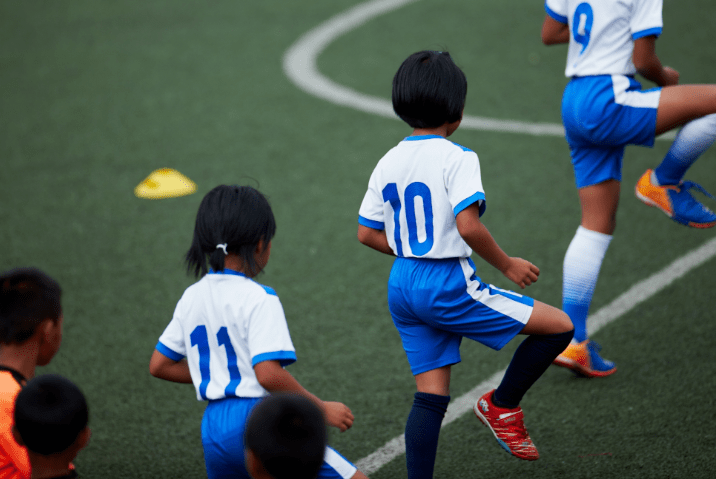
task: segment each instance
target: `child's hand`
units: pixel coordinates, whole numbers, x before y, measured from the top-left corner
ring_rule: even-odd
[[[539,268],[528,261],[521,258],[511,257],[509,260],[508,267],[502,272],[505,276],[523,289],[528,286],[537,281],[539,274]]]
[[[344,432],[352,426],[354,417],[350,409],[342,403],[338,402],[323,401],[324,410],[326,421],[329,425],[337,428],[342,432]]]

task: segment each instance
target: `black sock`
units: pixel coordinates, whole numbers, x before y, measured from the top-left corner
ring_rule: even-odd
[[[451,396],[446,396],[417,392],[414,397],[414,401],[407,422],[405,430],[406,457],[409,479],[432,479],[434,466],[441,424]]]
[[[525,393],[532,385],[546,370],[552,362],[568,345],[573,337],[574,330],[566,332],[548,335],[532,335],[526,338],[517,349],[501,383],[493,395],[493,402],[499,407],[514,408],[518,407]]]

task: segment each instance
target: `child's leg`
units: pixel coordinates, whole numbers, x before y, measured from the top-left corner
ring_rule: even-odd
[[[405,432],[406,456],[408,475],[409,479],[432,479],[441,424],[445,414],[450,398],[449,393],[450,371],[450,365],[415,375],[418,391],[415,395],[413,405],[407,421]]]
[[[657,111],[656,135],[686,123],[677,136],[668,154],[654,172],[647,170],[637,183],[636,196],[647,204],[659,208],[676,222],[693,227],[708,228],[716,225],[716,215],[693,197],[689,190],[694,187],[701,189],[699,185],[689,182],[680,184],[685,172],[716,139],[716,85],[682,85],[662,88]]]
[[[582,212],[582,221],[566,253],[563,266],[563,310],[568,314],[574,325],[575,331],[574,337],[576,341],[581,342],[588,339],[586,323],[588,313],[601,265],[616,225],[615,217],[619,199],[620,183],[615,180],[609,180],[604,182],[581,188],[579,194]]]
[[[530,334],[517,349],[500,384],[493,394],[493,402],[499,407],[512,409],[518,407],[525,393],[546,370],[554,360],[567,346],[572,338],[574,330],[570,319],[563,311],[535,300],[532,314],[521,334]]]
[[[677,127],[697,118],[716,113],[716,85],[676,85],[662,88],[658,106],[656,124],[656,134],[658,135]]]

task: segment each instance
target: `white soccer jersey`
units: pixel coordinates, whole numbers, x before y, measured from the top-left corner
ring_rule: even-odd
[[[459,234],[455,218],[459,212],[477,201],[480,205],[480,215],[485,211],[485,197],[481,180],[479,160],[474,152],[437,135],[409,136],[392,149],[379,161],[370,178],[368,190],[363,199],[359,213],[359,224],[378,230],[385,230],[388,241],[394,253],[400,257],[431,258],[452,258],[469,257],[472,251]]]
[[[634,40],[651,35],[660,35],[662,31],[662,0],[546,0],[545,9],[552,18],[569,26],[570,37],[565,74],[567,77],[597,75],[634,75],[636,71],[632,58]]]
[[[159,339],[156,349],[169,358],[177,361],[186,356],[199,400],[213,400],[228,397],[262,397],[269,394],[257,381],[253,368],[255,364],[267,360],[278,360],[284,366],[295,361],[296,357],[281,303],[273,290],[257,283],[240,273],[228,269],[221,273],[209,273],[186,290],[176,307],[173,318]]]

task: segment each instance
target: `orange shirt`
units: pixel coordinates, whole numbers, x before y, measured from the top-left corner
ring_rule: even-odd
[[[21,388],[18,382],[9,371],[0,371],[0,479],[29,479],[31,474],[30,463],[26,449],[18,444],[13,437],[12,430],[15,399]]]

